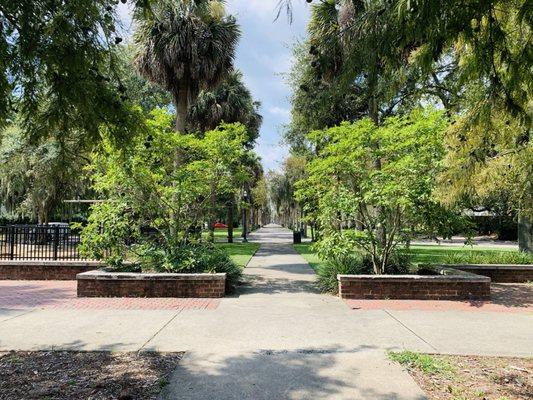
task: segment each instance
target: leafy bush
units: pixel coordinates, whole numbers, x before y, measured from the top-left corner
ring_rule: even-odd
[[[337,274],[345,275],[374,274],[373,265],[370,255],[364,255],[360,253],[353,253],[348,255],[343,255],[329,259],[327,262],[318,267],[317,271],[319,288],[324,292],[338,293],[338,287]],[[391,256],[385,270],[385,274],[408,274],[410,270],[410,256],[403,252],[394,252]]]
[[[338,286],[337,275],[362,274],[372,274],[373,272],[372,264],[369,258],[358,254],[351,254],[353,255],[342,256],[328,260],[327,262],[319,266],[317,270],[318,282],[318,286],[322,292],[338,293]]]
[[[161,247],[148,243],[138,246],[136,250],[136,255],[143,270],[148,271],[175,273],[226,273],[226,285],[228,291],[233,291],[237,285],[242,275],[242,269],[236,264],[232,260],[229,255],[224,249],[217,247],[213,244],[208,242],[199,241],[195,242],[185,243],[178,246],[170,253],[165,252]]]
[[[525,253],[508,251],[464,251],[460,252],[453,252],[447,253],[444,257],[444,263],[447,264],[533,264],[533,255]]]

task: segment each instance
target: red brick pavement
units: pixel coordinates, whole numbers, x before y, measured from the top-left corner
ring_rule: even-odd
[[[124,310],[192,310],[203,309],[212,310],[217,308],[220,303],[220,299],[180,298],[77,298],[75,281],[0,281],[0,308],[15,309],[30,309],[34,308],[59,309]]]
[[[491,284],[491,301],[463,301],[409,300],[346,300],[347,305],[354,310],[384,309],[393,310],[448,311],[480,311],[484,312],[527,313],[533,313],[533,285],[529,284]]]

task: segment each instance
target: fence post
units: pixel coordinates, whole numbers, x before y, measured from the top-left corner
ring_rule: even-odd
[[[59,235],[59,226],[55,226],[54,228],[53,251],[53,259],[57,261],[58,255]]]
[[[10,232],[11,233],[10,238],[10,260],[12,260],[14,259],[15,241],[15,235],[16,227],[12,226],[8,228],[8,232]]]

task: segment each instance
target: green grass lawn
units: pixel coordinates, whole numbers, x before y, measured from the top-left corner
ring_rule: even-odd
[[[311,267],[316,272],[318,267],[323,263],[319,258],[315,252],[311,249],[312,243],[303,243],[301,244],[295,244],[294,247],[297,252],[308,262]]]
[[[215,229],[214,236],[215,234],[215,238],[220,238],[227,239],[227,234],[228,236],[227,229]],[[241,236],[242,232],[242,228],[234,228],[233,231],[233,237],[236,238]]]
[[[257,250],[259,249],[260,245],[256,243],[217,243],[216,245],[223,248],[227,251],[231,258],[235,263],[243,268],[247,265],[250,260]]]
[[[410,246],[409,253],[413,256],[412,263],[419,264],[431,263],[435,264],[456,263],[520,263],[524,264],[533,263],[533,257],[520,253],[516,250],[510,250],[492,249],[485,246],[466,246],[462,247],[452,246],[430,245],[426,245]],[[299,252],[315,271],[322,262],[311,248],[312,243],[304,243],[293,246]]]

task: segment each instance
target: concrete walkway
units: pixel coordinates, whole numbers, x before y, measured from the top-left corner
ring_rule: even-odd
[[[74,349],[128,351],[187,351],[186,355],[176,371],[169,386],[162,395],[163,399],[423,399],[424,395],[406,372],[386,359],[386,351],[390,349],[408,349],[418,351],[457,354],[523,356],[533,356],[533,312],[514,313],[475,311],[431,311],[388,309],[351,309],[344,301],[332,296],[319,294],[314,287],[315,275],[305,261],[292,248],[290,231],[270,226],[259,231],[251,237],[262,245],[245,270],[246,285],[241,286],[239,294],[221,300],[217,307],[183,307],[172,309],[125,310],[123,305],[116,309],[44,309],[37,307],[26,309],[0,309],[0,350]]]
[[[314,286],[315,276],[313,270],[291,247],[292,232],[278,228],[264,228],[252,236],[252,240],[262,243],[261,247],[245,270],[245,283],[234,298],[224,300],[215,313],[210,314],[194,312],[183,314],[151,341],[147,349],[165,351],[174,348],[187,348],[187,353],[175,372],[171,384],[161,397],[165,399],[411,399],[425,399],[424,395],[407,373],[387,360],[383,349],[389,347],[391,333],[398,329],[412,348],[430,350],[425,344],[411,335],[390,317],[373,326],[372,314],[360,319],[352,318],[350,309],[337,298],[319,294]]]

